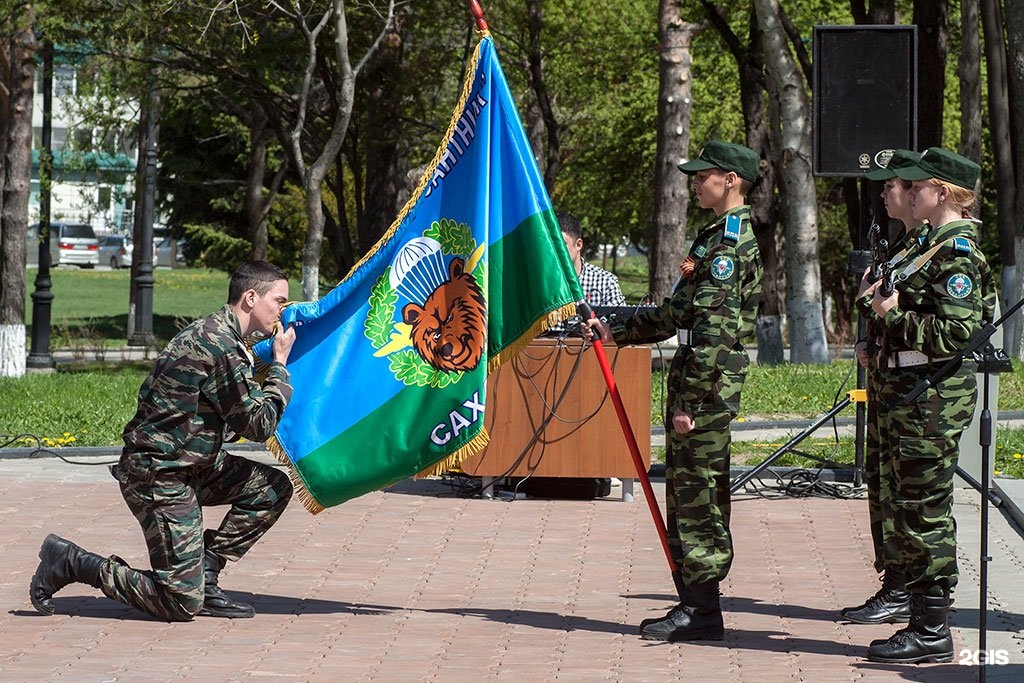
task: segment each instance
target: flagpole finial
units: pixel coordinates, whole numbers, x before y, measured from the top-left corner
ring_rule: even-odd
[[[474,18],[479,31],[488,31],[488,24],[484,18],[482,8],[477,0],[467,0],[469,5],[470,11]]]

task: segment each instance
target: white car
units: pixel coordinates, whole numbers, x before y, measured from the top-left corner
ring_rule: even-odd
[[[50,253],[51,265],[75,265],[85,268],[92,268],[99,264],[99,242],[91,226],[83,223],[52,222],[50,228]],[[26,246],[26,264],[38,265],[39,243],[39,224],[31,224],[28,230]]]

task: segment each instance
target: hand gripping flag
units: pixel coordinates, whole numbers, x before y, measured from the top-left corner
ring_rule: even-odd
[[[268,446],[289,467],[301,502],[313,513],[419,473],[444,472],[488,444],[484,427],[486,374],[517,353],[541,330],[572,314],[582,292],[489,35],[484,34],[475,51],[473,65],[445,137],[414,194],[385,235],[338,286],[319,301],[290,305],[282,312],[281,324],[296,326],[296,340],[288,363],[295,394]],[[269,341],[256,346],[257,355],[270,360]]]

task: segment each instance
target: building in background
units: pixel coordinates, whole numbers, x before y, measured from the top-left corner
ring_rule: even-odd
[[[53,182],[51,192],[51,220],[91,224],[97,234],[131,233],[134,199],[134,176],[137,160],[137,132],[138,106],[96,100],[79,91],[83,78],[87,79],[88,69],[57,47],[54,58],[51,147],[53,151]],[[43,71],[39,68],[36,73],[36,91],[33,109],[33,137],[31,193],[29,203],[29,223],[38,222],[40,217],[39,161],[42,144],[43,104]]]

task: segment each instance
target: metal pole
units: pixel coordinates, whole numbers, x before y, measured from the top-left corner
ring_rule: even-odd
[[[53,46],[48,38],[43,39],[43,119],[39,169],[40,195],[40,218],[38,236],[38,266],[34,290],[31,295],[33,316],[30,352],[26,360],[26,368],[36,370],[48,370],[56,367],[49,350],[51,333],[52,281],[50,275],[51,201],[53,157],[52,152],[52,106]]]
[[[144,152],[145,176],[141,210],[142,214],[141,225],[140,246],[136,253],[140,254],[136,280],[136,298],[134,328],[128,340],[128,345],[139,346],[147,346],[154,340],[153,327],[153,287],[155,281],[153,275],[153,228],[155,209],[156,167],[157,161],[156,136],[156,112],[159,100],[155,86],[151,86],[145,117],[146,143]]]

